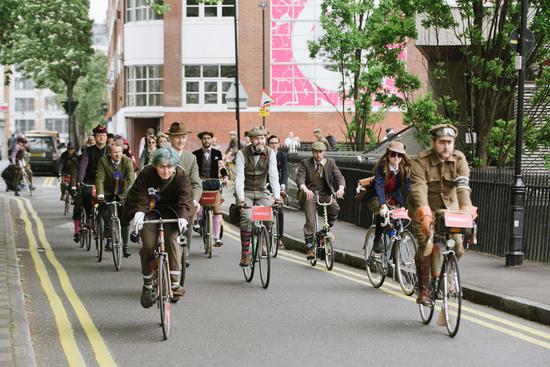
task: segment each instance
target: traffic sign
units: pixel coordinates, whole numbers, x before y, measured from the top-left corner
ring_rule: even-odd
[[[526,52],[528,52],[532,50],[535,44],[535,37],[532,31],[528,29],[526,29],[525,35],[523,40],[526,44]],[[521,52],[518,48],[519,44],[519,39],[518,35],[519,31],[517,28],[516,30],[512,31],[510,35],[510,44],[512,48],[515,52]]]
[[[262,90],[262,92],[260,102],[260,107],[265,107],[271,105],[273,102],[273,98],[264,90]]]
[[[268,107],[260,107],[259,112],[259,116],[262,117],[268,117],[270,116],[270,112]]]
[[[236,109],[237,93],[237,89],[236,84],[234,81],[227,92],[226,96],[227,108],[230,109]],[[244,88],[240,82],[239,85],[239,109],[247,109],[248,96]]]

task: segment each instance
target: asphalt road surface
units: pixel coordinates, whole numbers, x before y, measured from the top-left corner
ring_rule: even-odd
[[[110,252],[101,263],[96,262],[94,251],[86,252],[72,241],[72,220],[64,215],[55,178],[36,178],[38,187],[33,196],[10,200],[33,341],[39,366],[239,366],[398,366],[543,366],[550,366],[550,328],[467,302],[463,303],[463,317],[458,336],[449,338],[444,328],[435,325],[438,312],[430,325],[422,325],[414,298],[403,296],[397,284],[390,280],[380,289],[372,289],[364,272],[336,264],[332,272],[327,272],[320,263],[313,269],[298,252],[283,251],[272,263],[271,284],[267,290],[261,288],[259,276],[247,284],[238,265],[240,248],[237,227],[225,224],[224,247],[215,249],[214,258],[208,259],[200,250],[200,238],[194,234],[185,297],[171,309],[172,326],[169,340],[163,342],[157,307],[144,309],[138,304],[142,282],[137,245],[131,244],[132,257],[123,260],[123,268],[116,273]]]

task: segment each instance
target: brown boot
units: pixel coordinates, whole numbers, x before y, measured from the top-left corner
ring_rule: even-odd
[[[250,265],[251,261],[251,255],[249,254],[241,254],[241,257],[239,265],[242,267],[246,267]]]
[[[306,253],[306,258],[307,260],[311,260],[315,259],[315,257],[314,250],[312,249],[308,249]]]
[[[422,304],[426,305],[430,304],[429,292],[430,270],[430,256],[422,256],[420,259],[420,268],[417,267],[417,271],[420,270],[420,274],[418,276],[419,283],[418,286],[419,292],[416,303],[418,304]]]

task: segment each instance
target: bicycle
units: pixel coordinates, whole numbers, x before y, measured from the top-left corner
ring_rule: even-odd
[[[414,294],[416,283],[416,272],[414,258],[418,246],[415,238],[411,232],[406,229],[410,223],[410,219],[407,214],[407,210],[403,208],[399,208],[388,212],[382,224],[384,231],[382,238],[383,248],[382,254],[377,254],[373,251],[376,226],[372,225],[367,232],[363,248],[366,267],[367,275],[371,284],[374,288],[378,288],[382,286],[386,277],[391,269],[391,275],[394,281],[398,282],[404,294],[408,296]]]
[[[70,186],[71,175],[63,175],[62,179],[63,185],[63,192],[64,210],[64,214],[65,216],[69,214],[70,207],[71,203]]]
[[[318,192],[315,193],[317,208],[322,207],[323,226],[319,229],[317,210],[315,217],[315,229],[312,240],[313,242],[315,259],[309,260],[311,266],[315,266],[318,260],[324,260],[328,271],[332,270],[334,263],[333,237],[328,222],[328,214],[327,207],[333,204],[334,194],[331,194],[329,202],[325,203],[321,202]]]
[[[32,197],[32,193],[33,189],[31,183],[30,184],[30,179],[24,167],[21,167],[22,176],[21,177],[20,186],[20,190],[24,190],[23,189],[27,192],[30,197]]]
[[[432,319],[437,300],[441,300],[441,311],[443,316],[438,320],[438,324],[442,326],[445,325],[449,336],[454,337],[457,333],[459,328],[461,315],[462,292],[458,264],[454,249],[457,242],[452,235],[464,235],[466,245],[468,235],[476,233],[476,227],[470,214],[459,212],[444,210],[438,210],[436,213],[435,227],[430,236],[429,241],[433,241],[434,246],[440,246],[443,260],[439,277],[433,279],[430,273],[429,302],[425,304],[419,304],[419,308],[421,319],[424,324],[429,324]],[[456,310],[450,310],[451,306]]]
[[[252,228],[251,247],[251,261],[249,265],[242,268],[244,277],[247,282],[251,282],[254,276],[256,261],[258,264],[261,282],[264,289],[268,288],[270,281],[271,253],[270,247],[272,245],[268,236],[268,230],[264,222],[272,221],[272,207],[268,206],[253,206],[252,208],[244,206],[245,209],[251,209]]]
[[[103,225],[101,218],[98,213],[98,204],[96,196],[96,190],[95,185],[82,184],[82,190],[88,190],[89,188],[92,199],[92,211],[91,216],[85,215],[86,217],[85,226],[87,230],[86,234],[88,235],[86,246],[86,251],[89,251],[91,247],[91,241],[93,237],[95,243],[96,251],[96,256],[97,262],[101,262],[103,254],[104,246]],[[86,211],[83,206],[82,211],[84,212]]]
[[[173,298],[172,285],[168,260],[168,254],[165,249],[164,232],[164,224],[171,223],[178,223],[178,219],[162,219],[159,212],[153,209],[149,212],[156,212],[160,219],[146,220],[142,224],[158,224],[157,246],[153,253],[151,261],[154,276],[152,281],[153,293],[158,308],[160,312],[160,317],[164,340],[167,340],[170,332],[170,304]],[[178,244],[185,248],[186,240],[185,233],[180,232],[178,236]],[[137,239],[132,233],[132,241],[137,243]],[[182,268],[185,268],[185,264],[182,264]]]
[[[271,257],[276,258],[278,254],[279,229],[280,223],[279,212],[281,209],[282,203],[281,206],[273,206],[273,224],[270,230],[271,238]]]
[[[121,225],[118,212],[118,207],[123,207],[121,202],[116,195],[114,200],[110,202],[105,202],[105,205],[109,206],[111,226],[112,249],[113,259],[115,268],[118,272],[120,270],[122,263],[122,232]]]
[[[203,239],[204,251],[208,258],[212,258],[214,245],[216,240],[215,235],[213,218],[214,216],[214,206],[219,202],[221,193],[221,187],[220,180],[217,179],[213,180],[204,180],[203,185],[205,181],[212,181],[213,183],[212,187],[220,186],[220,188],[216,190],[204,190],[200,199],[200,203],[203,208],[203,213],[200,223],[200,229],[199,231]],[[220,240],[222,235],[223,228],[220,232]]]

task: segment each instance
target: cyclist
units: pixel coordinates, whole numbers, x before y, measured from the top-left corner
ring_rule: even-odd
[[[266,131],[256,127],[250,130],[249,135],[251,143],[237,152],[236,157],[236,177],[235,186],[236,203],[239,208],[241,213],[240,230],[240,234],[242,249],[241,257],[239,265],[243,267],[250,265],[251,260],[250,249],[251,232],[252,228],[251,219],[251,209],[245,210],[245,206],[250,207],[255,205],[264,206],[271,206],[273,203],[269,192],[266,188],[268,180],[276,202],[281,202],[279,179],[278,177],[276,155],[274,151],[265,146],[266,142]]]
[[[275,153],[276,151],[277,166],[279,178],[279,182],[281,189],[281,197],[286,197],[286,188],[288,185],[288,159],[286,153],[279,150],[280,144],[280,140],[276,135],[271,135],[267,140],[269,146]],[[278,212],[279,221],[278,236],[277,235],[278,241],[277,245],[280,248],[284,248],[283,238],[284,228],[284,219],[283,206],[281,205]]]
[[[71,175],[70,168],[73,162],[77,161],[78,157],[75,147],[70,141],[67,146],[67,150],[61,154],[60,158],[58,159],[57,164],[58,178],[62,178],[64,176]],[[66,188],[66,184],[61,180],[60,186],[61,194],[60,200],[64,201],[64,192]]]
[[[227,171],[223,166],[222,152],[212,147],[212,140],[214,136],[213,132],[207,131],[203,131],[197,135],[202,144],[202,148],[192,152],[196,158],[199,171],[199,175],[202,181],[202,189],[210,191],[220,190],[221,186],[218,178],[222,178],[227,181],[228,179]],[[214,207],[213,220],[215,242],[214,246],[219,247],[224,245],[220,237],[222,217],[221,204],[221,199],[220,195]],[[201,228],[197,219],[197,224],[194,224],[193,229],[197,231]]]
[[[96,174],[99,162],[99,159],[107,154],[107,128],[99,124],[93,129],[93,133],[96,144],[86,148],[82,153],[80,161],[78,178],[78,182],[88,185],[94,185],[95,183]],[[82,204],[86,212],[87,216],[91,216],[92,212],[92,196],[90,191],[84,186],[82,189]]]
[[[183,123],[177,122],[173,122],[170,126],[169,131],[167,132],[173,149],[177,152],[180,157],[179,165],[183,168],[190,178],[193,194],[195,210],[189,214],[188,221],[192,223],[194,215],[199,212],[200,208],[199,201],[202,194],[202,182],[199,175],[199,171],[196,158],[191,152],[183,150],[187,142],[189,132]],[[191,241],[191,231],[187,231],[187,245],[190,249]],[[186,265],[189,266],[190,262],[189,255],[189,251],[186,251]]]
[[[80,162],[82,155],[80,154],[73,160],[69,161],[69,172],[71,177],[70,184],[71,189],[70,190],[71,195],[74,199],[73,215],[72,217],[74,225],[74,232],[73,241],[78,243],[80,239],[79,229],[80,230],[81,211],[82,209],[82,196],[77,194],[77,186],[79,171]]]
[[[344,198],[345,180],[334,160],[325,158],[324,154],[327,148],[326,144],[320,141],[316,141],[311,146],[313,157],[305,159],[301,161],[297,174],[296,183],[299,189],[299,201],[302,202],[306,218],[306,222],[304,226],[304,234],[307,251],[306,256],[308,260],[315,259],[313,240],[313,236],[315,228],[315,216],[317,215],[315,191],[319,192],[319,199],[326,202],[330,201],[330,195],[336,191],[336,199]],[[339,212],[339,206],[336,200],[333,200],[332,204],[327,207],[328,219],[328,223],[331,228],[334,224]],[[339,188],[335,190],[334,184]]]
[[[410,171],[411,161],[405,150],[405,145],[398,141],[395,141],[390,143],[386,151],[376,163],[373,171],[374,179],[365,189],[367,193],[365,196],[366,204],[375,216],[375,227],[374,252],[379,253],[384,251],[382,240],[382,224],[386,215],[390,209],[397,207],[403,207],[406,201],[407,194],[410,190]]]
[[[170,223],[165,225],[164,237],[168,256],[174,301],[180,300],[184,293],[184,289],[179,283],[181,272],[181,250],[177,240],[178,233],[184,231],[187,227],[187,220],[193,211],[193,194],[189,177],[183,168],[178,165],[180,158],[179,153],[170,148],[159,148],[153,154],[152,163],[144,167],[137,177],[134,183],[128,192],[125,208],[125,220],[133,218],[136,231],[142,228],[142,239],[143,245],[140,251],[143,286],[141,298],[141,305],[145,308],[151,307],[154,301],[154,297],[152,293],[152,285],[153,271],[151,265],[153,253],[157,246],[157,234],[158,228],[156,224],[143,224],[146,213],[153,204],[155,211],[159,211],[163,219],[178,218],[178,227]]]
[[[104,226],[104,236],[106,239],[106,244],[105,249],[108,251],[112,249],[112,241],[111,234],[112,232],[109,206],[105,204],[105,201],[113,201],[117,197],[124,200],[125,195],[135,180],[135,174],[132,159],[123,154],[123,144],[119,141],[115,141],[110,145],[108,155],[104,156],[99,159],[98,167],[95,182],[98,200],[100,201],[99,212],[103,220]],[[128,223],[121,220],[121,226],[123,246],[123,253],[126,258],[130,256],[128,245]],[[119,177],[117,184],[115,176]],[[123,212],[120,209],[119,214]],[[116,188],[115,184],[119,185]]]
[[[32,179],[33,175],[31,167],[27,160],[27,140],[25,136],[22,135],[17,138],[16,143],[12,150],[10,158],[10,162],[15,168],[15,174],[13,180],[13,185],[15,193],[15,196],[19,196],[19,185],[23,174],[23,170],[25,171],[28,177],[29,181],[30,189],[35,191],[36,187],[32,183]]]
[[[433,222],[433,212],[439,209],[460,210],[473,214],[474,220],[477,215],[477,208],[472,206],[470,195],[468,163],[463,153],[454,149],[454,143],[458,133],[457,128],[449,124],[439,124],[430,129],[431,139],[431,148],[418,154],[411,167],[411,189],[407,201],[409,216],[413,219],[411,227],[419,245],[415,260],[417,269],[419,293],[417,303],[429,304],[429,279],[430,265],[433,278],[439,276],[440,264],[439,248],[428,241],[431,233],[431,226]],[[461,236],[457,236],[455,250],[457,257],[461,256],[464,250]]]

